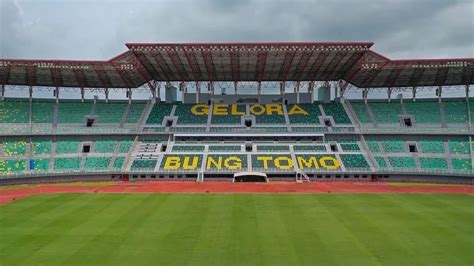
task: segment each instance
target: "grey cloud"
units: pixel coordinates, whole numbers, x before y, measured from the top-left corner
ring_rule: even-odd
[[[2,57],[15,57],[87,59],[107,59],[125,50],[124,42],[199,42],[234,41],[372,41],[376,43],[373,49],[391,58],[446,57],[474,57],[474,23],[472,15],[474,6],[471,0],[420,0],[416,1],[402,0],[386,0],[332,1],[310,0],[281,1],[277,0],[204,0],[196,1],[186,0],[132,1],[110,0],[100,1],[84,0],[80,1],[40,0],[0,0],[0,6],[2,16],[0,30]]]

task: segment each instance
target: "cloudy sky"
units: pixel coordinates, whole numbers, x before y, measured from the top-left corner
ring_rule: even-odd
[[[474,0],[468,0],[286,0],[155,0],[0,0],[0,46],[2,58],[50,58],[73,59],[108,59],[126,50],[125,42],[179,42],[248,41],[375,41],[374,50],[393,58],[474,57]]]

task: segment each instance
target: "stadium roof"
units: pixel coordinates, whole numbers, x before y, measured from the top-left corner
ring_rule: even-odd
[[[162,81],[326,81],[343,79],[360,88],[465,85],[474,83],[474,58],[440,59],[421,59],[391,60],[371,50],[372,42],[280,42],[276,43],[126,43],[129,50],[107,61],[55,60],[34,60],[0,59],[0,83],[8,85],[101,88],[135,88],[153,80]]]

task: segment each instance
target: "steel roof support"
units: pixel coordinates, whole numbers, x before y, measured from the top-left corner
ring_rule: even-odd
[[[294,80],[299,81],[301,80],[301,77],[310,59],[314,52],[315,51],[309,52],[305,51],[301,56],[299,62],[297,63],[296,70],[294,77]]]
[[[196,103],[199,103],[200,97],[200,93],[201,89],[200,86],[200,82],[196,82]]]
[[[233,83],[234,87],[234,94],[237,95],[238,93],[238,81],[234,81]]]
[[[235,83],[239,80],[240,72],[240,62],[239,51],[238,47],[237,50],[230,48],[232,49],[230,52],[230,57],[232,73],[232,79],[234,82]],[[236,88],[235,86],[234,88]]]
[[[435,80],[435,84],[433,85],[437,85],[444,84],[448,73],[449,72],[449,68],[447,67],[438,67],[438,69],[436,73]]]
[[[414,86],[412,88],[412,98],[413,102],[416,102],[416,98],[417,88],[418,87]]]
[[[202,55],[207,73],[208,79],[209,81],[213,81],[215,77],[215,75],[213,65],[212,53],[208,51],[201,51],[201,55]]]
[[[257,81],[257,94],[260,95],[261,95],[261,81]]]
[[[390,74],[388,78],[386,79],[386,83],[389,84],[389,87],[394,87],[396,84],[397,80],[401,73],[405,68],[408,63],[406,62],[405,62],[402,67],[394,68],[394,69]]]
[[[173,73],[164,59],[164,58],[159,51],[157,52],[152,54],[152,58],[156,63],[156,64],[160,70],[163,75],[163,78],[167,81],[176,80],[176,78],[172,77],[170,77],[171,73]],[[155,69],[154,65],[150,63],[149,63],[153,69],[155,73],[159,73],[160,72],[156,69]],[[153,73],[147,67],[146,69],[148,73]],[[165,71],[164,66],[166,66],[166,70]]]
[[[321,51],[320,51],[315,60],[308,71],[308,72],[304,80],[319,80],[317,76],[315,73],[317,74],[318,71],[325,59],[327,55],[327,52]],[[316,71],[313,71],[313,70],[316,66]],[[312,75],[313,74],[315,75]],[[310,76],[311,75],[313,76]]]
[[[33,86],[29,86],[29,98],[30,104],[32,102],[33,92]]]
[[[102,86],[100,87],[105,88],[107,88],[111,85],[111,81],[110,80],[106,74],[106,73],[102,68],[98,69],[95,67],[93,68],[100,81]]]
[[[263,52],[258,52],[257,59],[257,70],[256,75],[257,75],[255,80],[260,81],[262,81],[265,69],[266,64],[266,60],[268,53],[267,51]]]
[[[470,85],[468,84],[466,85],[465,86],[465,92],[466,98],[468,101],[469,95],[469,89]]]
[[[336,51],[335,55],[334,56],[328,64],[326,64],[324,69],[319,69],[318,72],[321,72],[321,75],[325,74],[324,79],[327,80],[331,80],[330,75],[334,75],[334,71],[341,60],[347,53],[347,52],[340,51]]]
[[[282,80],[287,80],[288,74],[294,58],[296,53],[295,51],[291,52],[286,52],[284,56],[284,60],[282,66],[280,70],[280,74],[279,74],[282,78]]]
[[[75,77],[78,84],[80,84],[80,88],[89,87],[89,84],[86,78],[83,69],[82,71],[78,69],[74,69],[72,70],[73,72]]]
[[[364,88],[362,92],[362,96],[364,100],[364,103],[367,104],[367,100],[369,91],[368,88]]]
[[[1,97],[2,102],[4,100],[5,90],[5,84],[2,84],[0,89]]]
[[[202,75],[199,69],[195,53],[192,54],[192,56],[188,54],[188,53],[184,47],[183,46],[183,51],[190,67],[193,75],[194,80],[203,80]]]
[[[185,80],[182,72],[181,69],[182,68],[184,69],[183,65],[177,54],[176,49],[175,47],[174,51],[166,50],[166,52],[168,56],[171,60],[173,66],[176,70],[176,72],[180,81],[184,81]],[[179,67],[180,66],[182,67]]]
[[[85,90],[84,87],[82,87],[80,88],[81,96],[81,102],[85,102],[84,101]]]
[[[32,87],[32,86],[36,85],[36,80],[37,82],[36,75],[36,67],[29,64],[26,70],[26,75],[28,86]]]
[[[409,80],[409,84],[412,84],[412,86],[419,86],[419,84],[426,69],[427,68],[416,68],[413,72]]]

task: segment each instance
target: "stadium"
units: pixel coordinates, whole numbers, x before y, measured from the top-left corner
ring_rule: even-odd
[[[407,265],[472,265],[472,202],[474,171],[474,98],[469,94],[474,80],[474,58],[420,59],[390,59],[372,50],[373,42],[267,42],[263,43],[126,43],[127,51],[107,61],[1,59],[0,143],[0,210],[7,215],[0,219],[6,240],[0,247],[3,265],[101,264],[102,258],[113,253],[104,264],[123,265],[132,257],[141,265],[160,262],[166,265],[309,265],[320,264]],[[416,194],[403,196],[389,194],[398,192]],[[318,230],[310,226],[317,219]],[[379,254],[376,249],[383,246],[385,251]],[[313,196],[322,193],[338,194]],[[254,195],[261,192],[272,195]]]

